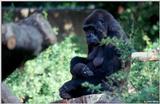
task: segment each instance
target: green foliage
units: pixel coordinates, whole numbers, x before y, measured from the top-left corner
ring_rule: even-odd
[[[134,60],[131,66],[130,71],[129,73],[122,71],[120,71],[111,75],[112,76],[105,77],[108,79],[108,83],[109,83],[111,87],[113,85],[113,81],[115,81],[121,84],[121,81],[126,81],[128,82],[127,86],[124,86],[123,90],[119,89],[116,88],[115,91],[118,95],[119,96],[121,96],[121,98],[124,102],[129,103],[143,103],[147,102],[154,103],[158,103],[159,99],[159,66],[159,62],[142,62],[136,61]],[[118,91],[121,90],[120,92]],[[127,77],[127,81],[126,79]]]
[[[14,11],[8,10],[8,12],[4,12],[3,18],[4,22],[9,23],[7,22],[12,22],[13,20],[13,16],[14,16],[12,12]]]
[[[101,85],[100,84],[96,85],[90,84],[92,83],[85,82],[81,85],[86,88],[87,88],[88,91],[94,93],[95,92],[99,93],[103,91],[100,91],[101,87]]]
[[[14,5],[16,5],[16,7],[30,7],[28,8],[33,7],[39,8],[52,9],[50,8],[55,9],[85,9],[83,8],[90,9],[94,9],[96,7],[102,7],[104,3],[100,2],[18,2],[20,3],[13,2]],[[11,6],[10,4],[6,5],[4,4],[6,3],[2,3],[2,4],[4,7]]]
[[[55,34],[56,35],[58,35],[59,28],[57,27],[53,27],[52,30]]]
[[[46,51],[42,52],[38,57],[32,60],[27,61],[25,64],[24,69],[19,69],[11,75],[10,76],[6,81],[6,82],[16,95],[21,99],[23,99],[29,97],[29,100],[27,100],[27,103],[34,104],[39,104],[43,103],[44,104],[46,103],[47,104],[52,101],[55,101],[60,99],[58,90],[64,83],[65,82],[71,79],[70,69],[69,67],[71,58],[77,55],[84,56],[84,54],[79,54],[75,53],[76,47],[73,46],[76,45],[71,42],[73,37],[74,36],[69,36],[62,42],[49,47]]]
[[[123,94],[122,94],[125,101],[126,102],[130,102],[128,103],[134,102],[138,103],[151,102],[151,103],[158,102],[159,98],[159,74],[160,74],[158,70],[159,70],[159,66],[158,68],[159,62],[134,62],[132,65],[132,67],[128,78],[128,83],[131,87],[132,85],[132,89],[135,89],[132,92],[124,91]],[[128,88],[129,91],[131,88]]]
[[[48,15],[47,11],[43,10],[42,14],[46,20],[48,19]]]
[[[127,6],[122,14],[121,14],[119,19],[123,25],[124,28],[126,33],[130,36],[129,37],[133,39],[133,43],[132,44],[134,45],[135,49],[140,51],[146,47],[149,44],[157,38],[158,38],[159,30],[159,11],[159,6],[158,2],[144,2],[142,3],[128,3]]]
[[[158,102],[159,98],[159,74],[160,74],[158,70],[159,70],[159,62],[140,62],[136,60],[132,60],[132,64],[129,73],[122,70],[118,72],[106,77],[108,79],[107,84],[108,82],[110,86],[113,86],[113,81],[115,81],[119,83],[120,85],[121,81],[126,81],[128,82],[128,86],[126,86],[123,90],[119,89],[119,90],[117,89],[117,94],[118,92],[120,97],[121,96],[124,101],[125,102],[130,103],[134,102],[138,103],[151,102]],[[131,44],[130,45],[119,39],[115,38],[109,38],[102,40],[101,45],[106,44],[111,44],[111,43],[116,46],[119,50],[122,56],[122,60],[129,61],[132,59],[128,58],[128,56],[133,52],[130,48]],[[145,50],[147,51],[159,48],[160,39],[156,39],[158,40],[153,43],[149,43]],[[119,93],[118,91],[120,90],[123,92]],[[126,79],[127,77],[127,81]],[[130,91],[131,90],[133,91]]]
[[[158,40],[154,40],[156,41],[150,44],[152,45],[148,45],[144,50],[146,51],[150,51],[154,49],[160,49],[160,39],[156,39]]]
[[[116,46],[116,47],[121,55],[121,59],[125,61],[129,61],[131,59],[129,57],[133,51],[132,47],[133,49],[133,47],[130,41],[126,42],[124,40],[116,38],[116,37],[111,38],[109,37],[105,38],[107,39],[102,39],[102,40],[100,45],[104,45],[105,44],[106,45],[111,44],[115,46]]]
[[[4,11],[3,17],[2,17],[4,22],[9,23],[7,22],[12,22],[14,19],[14,15],[13,11],[15,8],[14,4],[12,2],[10,8],[12,9],[8,9],[5,13]]]

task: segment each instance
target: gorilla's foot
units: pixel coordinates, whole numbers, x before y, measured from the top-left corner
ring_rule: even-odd
[[[66,99],[71,99],[72,98],[70,94],[65,91],[65,90],[61,88],[59,92],[60,92],[60,94],[61,98]]]

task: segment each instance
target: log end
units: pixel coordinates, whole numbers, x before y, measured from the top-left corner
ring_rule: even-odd
[[[14,36],[12,36],[8,38],[7,41],[7,48],[11,50],[13,50],[16,46],[16,37]]]

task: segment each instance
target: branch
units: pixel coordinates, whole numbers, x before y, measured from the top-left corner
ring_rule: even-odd
[[[136,52],[132,53],[131,58],[133,59],[137,59],[137,60],[146,62],[147,61],[159,61],[160,59],[159,54],[160,56],[160,51],[158,50],[154,50],[150,52]]]

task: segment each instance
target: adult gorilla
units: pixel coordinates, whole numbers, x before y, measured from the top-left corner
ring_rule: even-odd
[[[60,89],[60,96],[63,98],[73,98],[93,93],[98,93],[95,91],[96,92],[91,92],[86,88],[82,86],[82,83],[86,82],[86,81],[94,85],[101,84],[101,90],[107,90],[104,81],[106,81],[105,77],[110,75],[115,72],[121,69],[121,64],[120,55],[117,50],[116,47],[111,44],[107,45],[99,46],[100,41],[104,38],[109,37],[115,37],[123,39],[126,41],[127,39],[125,34],[119,23],[116,20],[110,13],[104,10],[95,10],[86,18],[84,22],[83,29],[84,30],[86,34],[86,38],[88,46],[88,57],[86,58],[78,57],[74,57],[71,61],[71,67],[72,79],[64,84]]]

